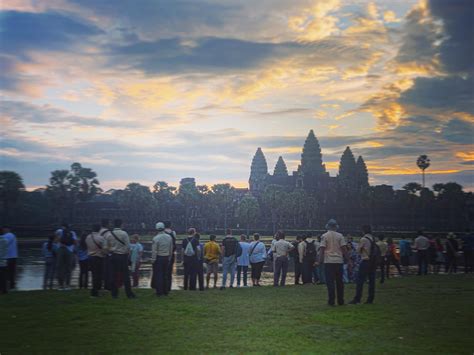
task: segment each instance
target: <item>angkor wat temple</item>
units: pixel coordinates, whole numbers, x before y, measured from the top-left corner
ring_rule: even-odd
[[[348,190],[357,193],[369,187],[368,172],[364,159],[360,156],[356,159],[348,146],[341,157],[339,173],[337,177],[331,177],[327,171],[322,159],[321,149],[317,138],[311,129],[306,139],[302,151],[301,158],[301,162],[297,169],[290,176],[286,164],[280,155],[274,169],[273,174],[269,174],[265,156],[261,148],[258,148],[252,160],[249,182],[249,188],[251,193],[255,196],[260,196],[268,185],[278,185],[283,186],[290,191],[296,188],[301,188],[308,192],[323,194],[329,190],[334,190],[337,186],[344,187]]]

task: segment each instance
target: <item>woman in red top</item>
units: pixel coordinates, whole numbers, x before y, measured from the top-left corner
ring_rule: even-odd
[[[402,275],[402,273],[399,262],[400,258],[397,252],[395,243],[394,243],[392,238],[388,238],[387,242],[388,246],[387,255],[387,259],[386,278],[388,279],[390,275],[390,265],[393,264],[397,269],[400,276]]]

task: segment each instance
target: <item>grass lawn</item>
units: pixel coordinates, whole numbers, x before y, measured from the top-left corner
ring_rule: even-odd
[[[392,279],[381,287],[377,285],[376,305],[326,307],[326,288],[322,286],[291,286],[284,288],[268,287],[199,292],[174,291],[167,299],[155,297],[150,289],[137,290],[137,299],[128,301],[121,292],[118,301],[107,295],[99,299],[90,299],[85,291],[58,292],[48,291],[14,292],[0,298],[0,353],[151,353],[242,353],[246,352],[267,353],[379,353],[410,354],[417,353],[472,354],[474,350],[474,275],[433,276]],[[346,302],[354,295],[354,286],[346,286]]]

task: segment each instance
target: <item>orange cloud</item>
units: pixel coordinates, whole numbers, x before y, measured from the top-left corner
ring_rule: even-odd
[[[455,155],[456,157],[461,159],[464,161],[474,161],[474,151],[469,151],[471,152],[456,152]]]

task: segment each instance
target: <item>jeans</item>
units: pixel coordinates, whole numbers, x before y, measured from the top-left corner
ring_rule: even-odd
[[[134,295],[131,289],[131,284],[128,265],[128,254],[112,254],[111,258],[112,280],[111,289],[112,297],[117,298],[118,296],[118,286],[116,280],[121,276],[123,281],[125,290],[127,297],[133,297]]]
[[[158,256],[153,264],[153,277],[155,278],[156,294],[160,296],[162,295],[166,295],[169,293],[168,286],[168,271],[170,264],[170,258],[167,256]]]
[[[237,265],[237,286],[240,286],[241,277],[241,273],[243,273],[243,285],[246,286],[247,286],[247,280],[248,266]]]
[[[183,260],[184,268],[184,290],[196,290],[197,267],[197,257],[193,256],[184,256],[184,262]]]
[[[344,294],[343,271],[343,263],[324,263],[325,281],[327,286],[328,294],[328,305],[334,305],[335,303],[336,293],[337,295],[337,301],[339,305],[344,305]]]
[[[286,277],[288,268],[289,260],[288,262],[288,257],[284,256],[280,256],[275,259],[274,281],[274,286],[285,286]],[[281,276],[281,282],[280,279],[280,274]]]
[[[138,287],[139,283],[139,279],[140,273],[139,274],[141,263],[140,261],[137,261],[135,265],[135,269],[133,270],[132,271],[132,279],[133,281],[132,286],[134,287]]]
[[[418,275],[427,275],[428,271],[428,250],[418,250],[417,254],[418,262]]]
[[[96,256],[92,256],[89,258],[89,262],[92,275],[92,285],[91,296],[94,296],[92,297],[98,296],[98,292],[102,287],[104,268],[104,264],[105,258],[103,258]]]
[[[252,266],[251,273],[252,280],[256,280],[259,281],[261,277],[261,275],[265,261],[261,261],[263,262],[253,263],[251,263],[251,268]]]
[[[229,272],[230,274],[230,286],[233,286],[235,276],[236,266],[236,259],[235,255],[230,255],[232,256],[224,257],[223,260],[222,266],[223,270],[222,283],[222,287],[226,287],[227,275]]]
[[[45,266],[43,282],[43,289],[48,289],[46,288],[52,289],[55,274],[56,266],[56,261],[54,257],[47,257],[45,260]]]
[[[80,268],[79,281],[79,288],[88,288],[88,281],[89,267],[89,263],[88,259],[84,260],[80,260],[79,263]]]
[[[324,264],[319,264],[316,269],[318,274],[318,282],[322,284],[326,284],[326,277],[325,268],[325,264],[323,263]]]
[[[367,277],[369,282],[369,286],[367,302],[372,303],[374,299],[375,295],[375,288],[376,270],[370,270],[369,264],[369,260],[363,260],[360,265],[359,270],[357,281],[356,290],[356,294],[353,300],[358,303],[361,301],[363,290],[363,286]]]

